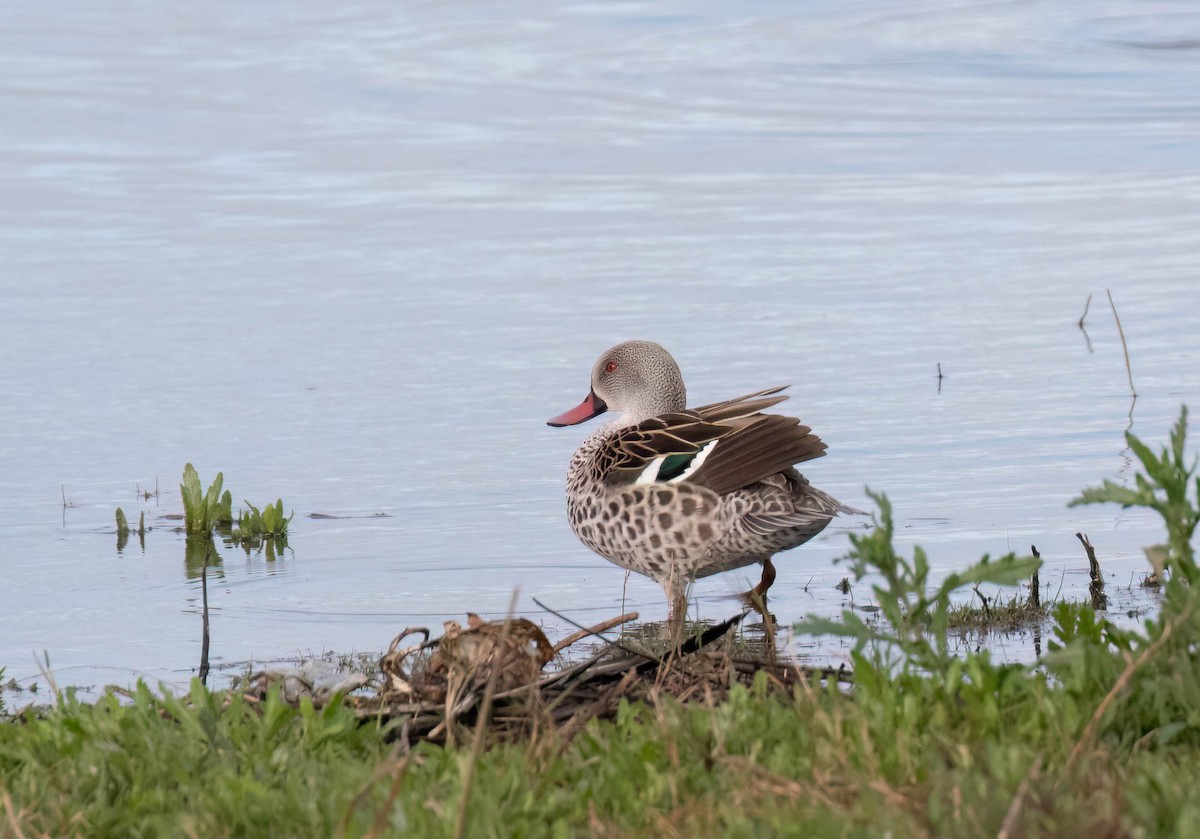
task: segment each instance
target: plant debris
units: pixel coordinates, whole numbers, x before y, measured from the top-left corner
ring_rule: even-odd
[[[604,640],[599,633],[637,618],[634,612],[571,635],[554,646],[536,624],[524,618],[487,621],[469,612],[465,629],[456,621],[445,622],[443,636],[432,640],[427,628],[410,627],[398,634],[380,661],[380,673],[368,682],[374,693],[331,693],[329,687],[340,683],[327,672],[305,692],[306,671],[267,671],[251,676],[243,694],[261,702],[274,684],[284,685],[283,699],[295,705],[304,695],[319,706],[340,695],[362,721],[384,721],[406,742],[427,741],[441,744],[461,742],[477,724],[488,693],[492,698],[487,730],[501,740],[517,739],[550,725],[568,739],[593,718],[612,718],[622,700],[654,702],[664,696],[683,702],[701,701],[713,705],[723,700],[734,683],[751,684],[761,672],[772,688],[788,694],[798,686],[830,679],[849,683],[852,675],[845,669],[810,669],[748,651],[745,641],[735,642],[735,632],[746,612],[709,627],[658,653],[644,646]],[[544,668],[557,657],[568,662],[576,645],[588,649],[583,660],[546,673]],[[342,682],[341,688],[361,687],[363,682]],[[604,646],[595,652],[595,638],[601,638]]]

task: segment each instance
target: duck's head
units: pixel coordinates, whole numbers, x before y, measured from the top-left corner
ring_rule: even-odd
[[[669,352],[657,343],[644,340],[632,340],[618,344],[603,353],[593,367],[589,394],[578,406],[549,420],[547,424],[557,427],[578,424],[609,410],[621,413],[620,425],[633,425],[651,417],[682,410],[686,405],[686,390],[679,367]]]

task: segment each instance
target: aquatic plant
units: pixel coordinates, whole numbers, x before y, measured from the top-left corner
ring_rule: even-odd
[[[284,516],[282,499],[278,499],[274,504],[268,504],[260,511],[258,507],[245,501],[247,510],[240,511],[236,526],[222,533],[229,541],[239,543],[249,553],[253,550],[265,548],[267,561],[274,561],[276,550],[287,547],[287,536],[288,526],[294,514]]]
[[[966,569],[950,574],[936,587],[930,587],[930,565],[925,550],[916,545],[911,560],[901,555],[893,545],[894,527],[892,507],[886,495],[874,493],[866,490],[879,509],[872,517],[874,528],[866,534],[850,534],[851,552],[841,561],[847,561],[855,582],[871,577],[874,599],[881,620],[867,621],[851,610],[844,610],[839,620],[810,616],[797,623],[794,629],[805,634],[842,636],[854,640],[856,654],[870,646],[875,663],[885,669],[896,666],[943,674],[960,659],[951,649],[949,634],[953,595],[960,590],[983,583],[1014,585],[1027,579],[1039,569],[1042,561],[1035,557],[1018,557],[1011,553],[993,561],[988,555]]]
[[[180,489],[184,507],[185,525],[187,532],[193,534],[210,533],[215,526],[232,523],[231,493],[227,490],[222,494],[223,474],[219,471],[206,493],[202,489],[200,479],[192,463],[186,464]]]
[[[280,498],[273,504],[268,504],[261,510],[247,501],[244,502],[248,509],[240,512],[235,533],[240,533],[243,538],[253,537],[257,538],[286,536],[288,526],[294,514],[285,517],[283,513],[283,503]]]
[[[1070,506],[1103,503],[1116,503],[1125,508],[1142,507],[1155,511],[1161,516],[1167,531],[1166,557],[1162,564],[1169,571],[1180,574],[1190,583],[1200,582],[1200,578],[1191,541],[1200,518],[1200,477],[1196,477],[1197,459],[1188,464],[1185,455],[1188,407],[1183,406],[1178,420],[1170,432],[1169,443],[1157,454],[1130,431],[1125,432],[1125,441],[1145,470],[1134,475],[1135,485],[1131,489],[1106,478],[1101,486],[1088,488],[1070,502]],[[1162,553],[1150,548],[1148,554],[1153,564]]]
[[[976,585],[974,590],[978,600],[955,602],[950,608],[948,615],[948,629],[952,635],[959,637],[980,636],[990,633],[1009,633],[1024,628],[1039,627],[1050,618],[1052,604],[1038,602],[1022,592],[1013,592],[1007,597],[1000,595],[986,597]]]
[[[116,519],[117,541],[117,549],[118,553],[122,552],[128,543],[130,533],[130,529],[124,511],[118,506],[115,515]]]
[[[246,500],[246,510],[240,511],[236,519],[233,515],[230,490],[223,490],[223,474],[219,472],[207,491],[202,491],[200,478],[190,462],[185,468],[181,490],[183,500],[188,544],[186,553],[189,572],[198,574],[205,564],[215,559],[219,562],[218,555],[209,543],[214,530],[225,540],[227,547],[238,543],[248,551],[266,547],[268,559],[274,559],[274,550],[286,547],[288,526],[294,514],[285,516],[282,498],[260,509]]]
[[[207,569],[219,569],[222,564],[221,553],[217,551],[211,534],[187,534],[185,539],[184,558],[186,572],[188,579],[200,579]]]
[[[1184,406],[1159,455],[1129,431],[1125,439],[1144,470],[1135,473],[1133,489],[1106,479],[1100,487],[1087,488],[1070,504],[1114,503],[1153,510],[1162,517],[1169,541],[1165,549],[1151,548],[1146,552],[1153,572],[1167,571],[1161,583],[1162,599],[1159,617],[1146,620],[1142,630],[1122,629],[1083,610],[1056,609],[1056,638],[1045,664],[1072,695],[1091,696],[1099,683],[1108,688],[1089,725],[1092,739],[1104,732],[1144,746],[1182,740],[1200,744],[1200,720],[1195,711],[1200,705],[1200,595],[1200,578],[1191,541],[1200,516],[1200,479],[1193,481],[1198,462],[1185,460],[1187,410]]]

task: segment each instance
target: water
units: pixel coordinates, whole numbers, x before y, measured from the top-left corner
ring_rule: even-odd
[[[636,608],[649,620],[666,614],[658,586],[623,574],[573,540],[561,498],[566,462],[585,429],[549,430],[543,420],[579,402],[595,355],[624,337],[656,338],[679,358],[696,404],[791,381],[793,410],[828,440],[831,454],[804,470],[817,485],[862,508],[866,484],[890,494],[904,545],[924,544],[940,574],[981,556],[1039,545],[1057,594],[1079,597],[1087,582],[1077,531],[1089,532],[1133,621],[1154,606],[1137,588],[1142,546],[1163,540],[1157,522],[1131,511],[1064,506],[1085,485],[1132,478],[1125,428],[1158,444],[1183,403],[1199,406],[1196,299],[1200,208],[1200,14],[1190,2],[533,4],[221,3],[196,10],[75,0],[57,5],[18,3],[0,35],[0,561],[0,667],[28,685],[45,650],[60,683],[187,682],[199,659],[199,584],[184,568],[177,485],[186,461],[258,506],[281,496],[294,512],[290,550],[274,562],[226,549],[210,583],[214,656],[219,667],[327,650],[379,650],[406,624],[435,626],[468,610],[503,615],[515,588],[520,612],[566,632],[533,598],[586,623]],[[779,619],[839,611],[848,519],[782,560],[772,603]],[[750,574],[732,573],[697,586],[698,613],[724,618]],[[118,553],[112,520],[117,505],[155,528]],[[1105,289],[1111,289],[1130,345],[1136,405]],[[823,642],[804,654],[837,662],[846,651]],[[1023,640],[1003,654],[1028,656]]]

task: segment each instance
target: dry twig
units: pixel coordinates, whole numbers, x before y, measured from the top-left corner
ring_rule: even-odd
[[[209,653],[210,647],[210,630],[207,588],[207,571],[210,555],[210,549],[206,549],[201,575],[202,589],[202,637],[201,658],[199,672],[199,677],[202,683],[206,685],[207,677],[210,671]]]
[[[587,628],[579,629],[553,645],[552,651],[555,656],[566,648],[586,637],[598,635],[603,632],[618,626],[638,619],[640,613],[634,612],[629,612]]]
[[[1104,591],[1104,583],[1100,567],[1094,549],[1087,536],[1081,532],[1077,532],[1076,535],[1083,545],[1089,560],[1089,572],[1091,580],[1089,590],[1093,608],[1097,611],[1107,611],[1107,597]]]
[[[1127,344],[1121,321],[1117,312],[1110,290],[1106,289],[1107,296],[1117,325],[1123,349],[1128,379],[1132,396],[1136,399],[1137,393],[1133,383],[1129,353]]]
[[[23,839],[26,835],[22,829],[18,819],[19,813],[17,812],[9,792],[5,790],[2,797],[7,824],[12,833],[11,835],[17,839]]]
[[[996,839],[1006,839],[1013,834],[1019,817],[1032,784],[1037,781],[1040,770],[1043,756],[1039,754],[1035,759],[1029,770],[1020,783],[1007,811],[1000,830]]]
[[[1030,585],[1031,585],[1030,603],[1034,608],[1041,608],[1039,571],[1035,570],[1032,576]],[[1031,545],[1031,550],[1033,557],[1040,560],[1040,554],[1035,545]]]
[[[1135,658],[1130,658],[1125,668],[1112,687],[1097,707],[1079,740],[1072,751],[1055,788],[1059,786],[1074,767],[1083,751],[1094,739],[1101,720],[1109,707],[1126,688],[1136,672],[1162,647],[1171,636],[1176,626],[1189,619],[1196,603],[1194,598],[1185,609],[1164,625],[1162,633]]]

